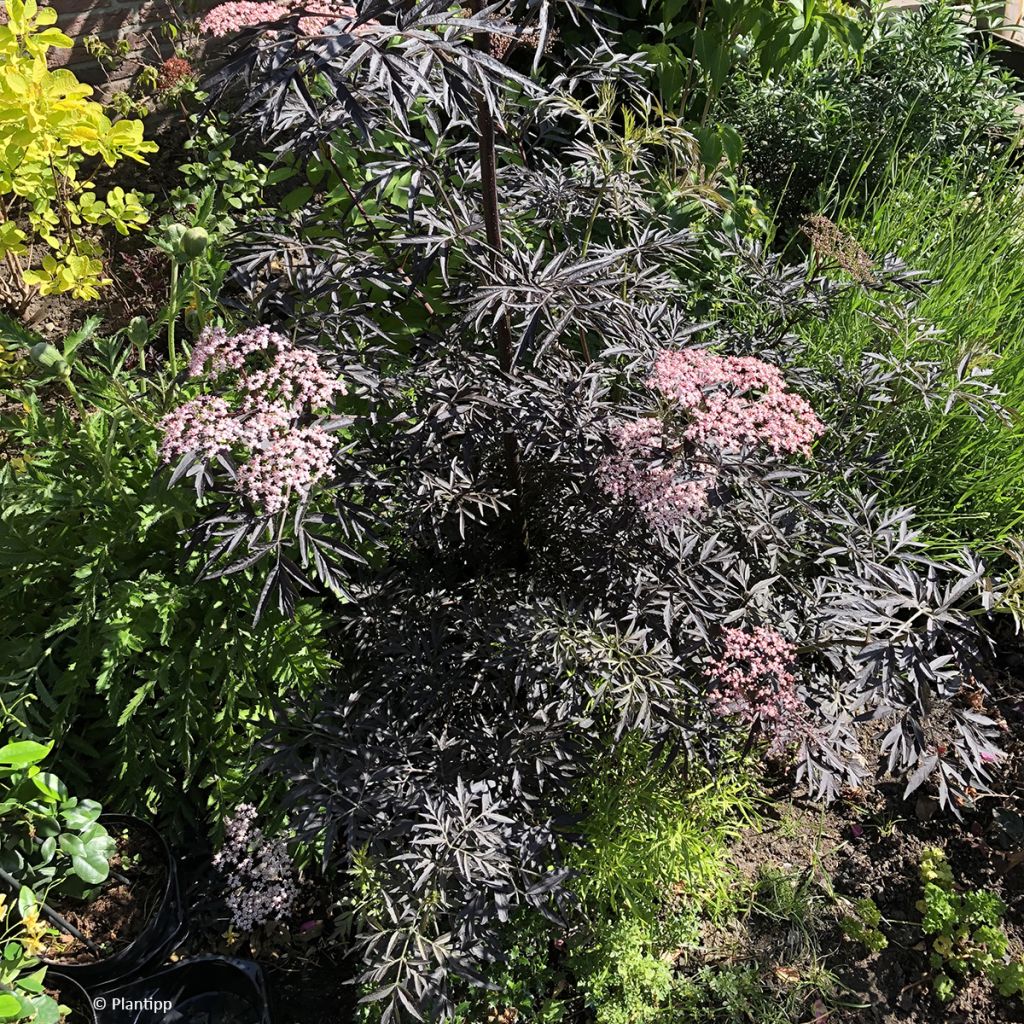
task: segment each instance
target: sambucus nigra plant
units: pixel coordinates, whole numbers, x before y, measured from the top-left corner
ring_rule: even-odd
[[[862,738],[871,734],[909,790],[935,775],[943,801],[967,797],[998,755],[976,670],[987,644],[978,618],[998,597],[980,564],[938,565],[922,556],[908,511],[890,512],[844,484],[836,453],[826,422],[815,460],[806,454],[821,426],[807,402],[830,383],[789,369],[799,319],[826,316],[840,288],[912,293],[915,278],[894,262],[847,284],[783,265],[751,245],[715,235],[702,246],[693,232],[716,199],[687,132],[645,100],[634,61],[599,46],[544,80],[511,72],[484,44],[531,28],[514,3],[454,15],[441,0],[408,5],[363,4],[357,35],[342,22],[315,37],[251,32],[212,85],[244,82],[238,118],[310,179],[310,199],[293,214],[271,212],[243,227],[234,251],[237,305],[343,378],[346,392],[326,419],[311,402],[288,405],[290,430],[319,425],[338,434],[332,471],[270,511],[238,490],[237,447],[187,454],[180,467],[214,503],[199,540],[216,537],[211,574],[271,561],[258,612],[274,594],[284,607],[318,579],[342,594],[336,685],[317,702],[299,701],[268,737],[271,767],[288,775],[293,819],[305,839],[322,841],[326,864],[350,867],[365,975],[385,1013],[447,1016],[452,975],[482,981],[480,967],[499,954],[500,925],[521,908],[570,914],[573,887],[561,853],[573,836],[570,793],[613,743],[629,733],[712,767],[730,738],[746,651],[772,636],[740,716],[753,744],[772,718],[758,702],[785,684],[783,708],[800,707],[801,728],[785,734],[811,792],[828,798],[872,771]],[[692,274],[711,246],[726,309],[741,280],[754,319],[694,324]],[[610,487],[608,466],[629,423],[646,433],[632,452],[647,490]],[[637,494],[671,502],[700,479],[701,500],[665,516],[645,515]],[[621,148],[605,129],[642,117],[653,125],[640,146]],[[261,348],[244,372],[270,374]]]

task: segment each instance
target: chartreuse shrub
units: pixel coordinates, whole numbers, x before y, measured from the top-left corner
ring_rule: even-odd
[[[96,299],[102,286],[109,284],[92,228],[108,226],[125,235],[148,221],[144,196],[114,185],[102,199],[84,171],[87,158],[97,158],[111,168],[125,158],[145,163],[145,155],[157,151],[156,143],[144,140],[141,120],[112,121],[92,98],[92,89],[67,69],[49,70],[47,63],[48,50],[72,46],[72,40],[54,26],[58,14],[51,8],[38,8],[35,0],[6,0],[7,22],[0,26],[0,254],[10,272],[3,285],[3,298],[20,308],[35,289],[45,295],[67,292],[80,299]]]
[[[930,962],[934,972],[933,985],[936,998],[946,1002],[954,996],[957,984],[977,975],[985,975],[1003,997],[1024,994],[1024,956],[1019,948],[1012,950],[1010,940],[1002,923],[1007,908],[995,892],[973,888],[963,892],[957,891],[949,864],[941,848],[929,848],[922,855],[920,867],[923,896],[917,906],[922,915],[922,928],[931,938]]]
[[[682,949],[699,946],[701,922],[719,919],[742,906],[742,890],[729,864],[729,842],[745,827],[756,822],[758,794],[755,780],[738,764],[729,764],[714,778],[699,770],[689,776],[683,758],[674,759],[633,737],[619,751],[611,751],[577,792],[580,835],[575,835],[569,857],[574,898],[561,922],[554,923],[537,914],[518,917],[507,931],[505,962],[488,974],[494,991],[467,993],[456,1009],[456,1021],[492,1020],[556,1021],[573,1018],[584,1006],[599,1024],[635,1024],[670,1019],[670,1009],[678,1004],[679,982],[673,961]]]
[[[56,736],[62,774],[73,788],[87,776],[90,794],[117,811],[157,808],[170,818],[195,815],[243,797],[250,786],[260,721],[285,694],[307,694],[323,685],[330,667],[324,617],[309,605],[298,605],[295,618],[252,625],[244,576],[196,583],[196,565],[184,549],[181,532],[194,518],[186,495],[156,483],[158,420],[172,400],[173,386],[158,373],[147,376],[124,367],[129,345],[97,337],[95,322],[59,350],[38,341],[31,350],[37,371],[7,393],[0,419],[0,485],[4,498],[0,521],[0,699],[39,696],[24,714],[24,735]],[[268,796],[262,783],[254,803]]]

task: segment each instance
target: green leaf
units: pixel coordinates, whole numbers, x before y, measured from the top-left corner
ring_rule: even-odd
[[[57,776],[48,772],[42,772],[32,777],[32,782],[41,793],[50,801],[58,802],[67,798],[68,792],[65,786]]]
[[[86,799],[81,801],[75,806],[63,812],[63,818],[68,828],[78,830],[83,829],[96,822],[102,813],[102,806],[95,801]]]
[[[42,993],[44,980],[48,969],[44,967],[37,971],[28,975],[19,978],[17,984],[19,988],[32,993]]]
[[[19,321],[0,311],[0,341],[12,343],[12,347],[17,346],[29,348],[45,340],[42,335],[26,327]]]
[[[303,206],[313,195],[314,189],[308,186],[299,186],[288,193],[279,203],[280,208],[286,212],[293,212]]]
[[[52,998],[46,995],[42,995],[33,998],[32,1002],[37,1014],[32,1024],[60,1024],[61,1017],[59,1004]]]
[[[0,747],[0,764],[16,768],[23,768],[41,761],[49,754],[53,747],[53,742],[44,745],[33,741],[18,741]]]
[[[19,911],[22,917],[28,914],[31,910],[37,906],[38,901],[33,891],[28,886],[22,886],[19,892],[18,903]]]
[[[16,1019],[21,1016],[22,1009],[21,1002],[16,997],[9,993],[0,993],[0,1020],[11,1020]]]
[[[104,846],[99,842],[85,842],[77,836],[65,834],[60,837],[60,848],[72,858],[72,870],[83,881],[91,885],[101,884],[109,876],[109,865]]]
[[[39,854],[42,864],[48,864],[56,853],[57,843],[55,838],[51,836],[44,840],[39,849]]]

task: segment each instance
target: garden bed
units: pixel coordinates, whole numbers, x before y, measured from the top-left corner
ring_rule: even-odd
[[[463,1024],[1024,1024],[1024,658],[1024,230],[1020,90],[959,10],[938,2],[896,16],[842,5],[567,3],[222,4],[176,20],[132,57],[109,39],[87,49],[126,89],[91,95],[45,61],[64,40],[49,10],[9,0],[0,57],[9,139],[0,158],[0,664],[0,1020],[54,1024],[61,966],[96,997],[189,993],[193,1011],[256,1023]],[[152,837],[110,825],[102,806],[156,821]]]

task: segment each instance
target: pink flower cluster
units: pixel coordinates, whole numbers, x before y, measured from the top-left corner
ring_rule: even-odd
[[[205,34],[217,37],[233,34],[247,27],[280,20],[288,14],[288,8],[272,2],[252,2],[252,0],[233,0],[214,7],[205,15],[200,24],[201,31]]]
[[[201,395],[178,407],[162,419],[160,427],[164,435],[160,447],[160,455],[163,461],[168,463],[188,453],[199,452],[210,458],[238,443],[241,437],[241,425],[224,399],[216,396]]]
[[[315,353],[309,350],[281,346],[281,335],[274,335],[278,349],[273,361],[267,369],[250,372],[243,377],[241,383],[247,393],[247,404],[256,409],[268,409],[269,396],[293,409],[323,409],[332,406],[336,394],[345,394],[345,384],[325,371]]]
[[[299,28],[304,34],[312,36],[321,34],[331,25],[341,20],[351,21],[358,17],[358,13],[354,7],[347,5],[334,6],[329,3],[322,7],[312,8],[314,16],[299,18]],[[357,37],[371,33],[381,25],[379,21],[372,19],[352,28],[351,33]]]
[[[656,418],[646,418],[617,424],[610,430],[615,452],[602,460],[597,471],[598,484],[615,500],[633,499],[648,523],[655,529],[671,529],[686,517],[702,510],[707,504],[707,494],[716,479],[713,470],[686,478],[673,469],[671,453],[665,449],[662,423]]]
[[[316,425],[294,429],[273,438],[257,450],[239,470],[237,480],[239,488],[270,515],[285,509],[291,493],[307,495],[315,484],[329,472],[336,444],[335,437]]]
[[[603,459],[596,474],[601,488],[616,500],[632,499],[652,528],[669,529],[707,507],[709,493],[717,482],[717,469],[698,458],[701,447],[735,452],[748,447],[766,446],[776,454],[800,452],[808,455],[813,441],[824,429],[808,402],[787,390],[781,371],[755,358],[718,356],[699,349],[660,352],[647,384],[671,402],[672,411],[682,413],[685,423],[680,433],[670,437],[671,416],[664,422],[652,417],[615,425],[610,432],[615,451]]]
[[[232,917],[232,924],[239,932],[249,932],[274,920],[282,920],[290,913],[299,894],[286,844],[282,839],[268,840],[256,824],[256,808],[243,803],[226,822],[224,846],[213,858],[213,863],[224,875],[227,890],[226,902]]]
[[[810,453],[812,443],[823,431],[823,425],[805,400],[787,390],[783,375],[777,368],[753,357],[719,356],[700,349],[690,348],[681,350],[666,350],[659,354],[647,384],[686,412],[688,420],[685,437],[695,443],[712,444],[723,450],[735,450],[762,444],[776,453]]]
[[[749,632],[739,629],[726,629],[723,634],[724,648],[722,657],[708,671],[713,688],[710,698],[712,709],[721,716],[736,716],[752,726],[757,724],[770,741],[770,751],[778,755],[808,731],[807,708],[796,692],[796,678],[792,671],[796,658],[795,647],[775,630],[763,627],[755,627]]]
[[[202,33],[217,37],[231,34],[251,26],[278,21],[290,14],[290,8],[273,2],[253,2],[249,0],[232,0],[211,9],[202,20],[200,26]],[[300,10],[311,9],[311,15],[299,19],[299,30],[307,35],[322,34],[326,28],[338,21],[355,19],[359,13],[350,5],[317,4],[308,8],[306,4],[297,3],[293,6]],[[381,24],[373,19],[353,28],[353,34],[359,36],[373,31]]]
[[[238,446],[248,450],[249,455],[236,476],[238,489],[270,515],[284,510],[293,494],[305,499],[317,482],[329,473],[336,445],[335,437],[319,426],[298,426],[296,421],[307,411],[329,409],[338,394],[345,394],[345,385],[322,367],[314,351],[295,348],[289,339],[262,326],[232,336],[221,328],[206,328],[199,337],[188,368],[191,376],[235,374],[239,398],[233,406],[219,396],[202,395],[183,404],[161,420],[163,436],[159,454],[165,463],[194,452],[210,457]]]
[[[189,366],[189,375],[193,377],[201,376],[205,372],[216,374],[233,370],[238,371],[244,370],[248,357],[274,349],[279,352],[291,349],[291,343],[288,338],[265,327],[259,326],[232,336],[225,329],[208,327],[203,330],[193,350]]]

